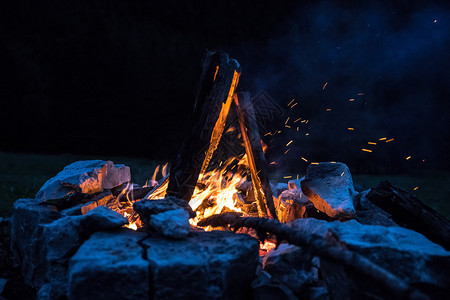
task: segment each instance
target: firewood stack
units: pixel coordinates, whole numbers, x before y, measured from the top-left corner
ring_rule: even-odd
[[[254,196],[260,217],[269,217],[277,219],[267,172],[267,165],[260,141],[260,137],[249,93],[243,93],[235,94],[240,74],[240,64],[235,60],[229,58],[228,54],[220,51],[215,52],[207,51],[203,60],[202,69],[194,107],[181,150],[172,166],[167,191],[167,196],[172,196],[189,201],[197,184],[199,177],[207,171],[214,153],[218,147],[225,128],[230,109],[234,109],[237,113],[240,131],[243,141],[251,176]]]

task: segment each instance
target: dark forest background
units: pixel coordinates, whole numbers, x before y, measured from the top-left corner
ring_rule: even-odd
[[[238,60],[243,68],[238,90],[249,90],[254,96],[263,91],[283,110],[267,124],[267,131],[282,130],[278,135],[263,137],[269,145],[268,160],[277,162],[278,168],[302,170],[308,165],[301,157],[314,161],[342,161],[358,172],[393,172],[422,169],[449,169],[450,53],[449,19],[450,7],[446,1],[176,1],[118,1],[5,0],[0,2],[0,129],[0,151],[12,152],[61,153],[134,156],[169,161],[178,151],[186,123],[192,108],[201,59],[205,49],[222,49]],[[283,127],[288,116],[291,121],[300,117],[310,121],[297,129]],[[287,105],[294,97],[298,103],[292,110]],[[378,139],[383,137],[395,138],[390,144]],[[367,141],[378,142],[377,146],[368,146]],[[362,152],[362,148],[373,149],[372,153]]]

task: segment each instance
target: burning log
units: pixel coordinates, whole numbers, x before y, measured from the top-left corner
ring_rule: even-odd
[[[450,250],[450,221],[428,206],[407,192],[394,186],[389,181],[382,181],[377,187],[372,189],[366,196],[367,199],[391,215],[394,221],[399,224],[412,229],[423,234],[432,241],[442,245],[445,249]]]
[[[202,70],[193,113],[191,117],[190,124],[187,128],[181,151],[171,168],[169,181],[167,191],[167,196],[172,196],[189,201],[193,193],[195,186],[200,174],[204,173],[220,140],[231,103],[235,88],[237,85],[240,74],[240,67],[237,61],[229,58],[227,54],[223,52],[215,52],[207,51],[203,59]]]
[[[259,211],[260,211],[260,216],[267,216],[267,207],[273,219],[277,219],[276,211],[273,200],[272,192],[269,181],[267,168],[267,164],[262,147],[255,115],[251,101],[249,92],[242,92],[244,93],[239,93],[234,96],[234,102],[237,108],[237,112],[242,135],[244,142],[244,146],[246,150],[248,162],[250,168],[251,176]]]
[[[299,246],[303,249],[311,251],[313,254],[330,261],[339,263],[348,269],[369,277],[377,281],[390,291],[394,296],[403,299],[429,299],[427,296],[411,286],[404,280],[372,262],[360,255],[343,247],[337,239],[325,239],[317,235],[307,234],[289,227],[275,220],[253,217],[240,217],[239,214],[222,214],[212,216],[199,222],[197,226],[211,226],[215,227],[224,226],[229,226],[235,229],[243,227],[254,228],[263,238],[267,233],[276,235],[278,241],[284,240],[291,244]]]

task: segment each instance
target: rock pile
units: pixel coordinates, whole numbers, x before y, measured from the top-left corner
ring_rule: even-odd
[[[197,298],[220,299],[372,299],[389,298],[389,294],[367,278],[356,276],[334,261],[322,260],[315,254],[296,246],[283,243],[260,259],[258,241],[249,235],[223,231],[206,232],[189,226],[189,219],[196,215],[185,201],[172,197],[156,200],[139,200],[130,206],[127,193],[133,193],[133,200],[139,199],[148,193],[148,189],[134,185],[133,191],[127,189],[130,185],[129,167],[101,161],[87,161],[72,164],[46,183],[35,199],[20,199],[15,202],[15,211],[11,221],[11,248],[16,260],[20,264],[26,283],[38,290],[38,299],[190,299]],[[450,253],[417,232],[398,226],[391,216],[366,197],[368,191],[356,194],[348,167],[340,163],[321,163],[309,167],[305,178],[273,184],[275,203],[280,220],[296,230],[307,234],[325,237],[359,254],[406,281],[426,295],[438,299],[445,298],[450,291]],[[117,211],[140,217],[143,225],[139,232],[123,227],[129,220]],[[250,184],[239,188],[248,192]]]

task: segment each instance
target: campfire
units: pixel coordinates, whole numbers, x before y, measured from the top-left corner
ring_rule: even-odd
[[[267,164],[250,93],[236,91],[241,73],[239,63],[223,52],[207,52],[204,56],[195,102],[179,153],[175,159],[161,168],[162,180],[156,181],[160,166],[145,186],[132,184],[130,167],[103,160],[75,162],[46,182],[34,199],[17,199],[11,226],[11,249],[22,270],[26,283],[38,289],[38,299],[186,299],[201,298],[224,299],[298,299],[397,298],[428,299],[448,294],[450,259],[450,222],[407,193],[385,182],[372,190],[359,193],[355,191],[349,168],[344,163],[326,162],[310,164],[303,178],[270,183]]]
[[[202,72],[194,108],[182,148],[176,160],[172,165],[170,173],[161,184],[156,186],[144,199],[162,199],[167,196],[173,196],[187,201],[196,214],[195,218],[190,220],[191,225],[196,226],[199,221],[210,216],[227,212],[233,212],[240,213],[245,216],[253,216],[277,218],[267,171],[266,162],[256,119],[249,93],[235,93],[240,74],[240,67],[236,60],[230,59],[226,53],[220,52],[208,52],[205,56],[202,66]],[[234,148],[241,152],[238,156],[223,157],[223,155],[214,155],[221,147],[221,139],[224,134],[234,135]],[[130,213],[125,209],[124,214],[130,221],[130,228],[138,228],[141,224],[137,213]],[[124,193],[129,194],[131,190],[127,189]],[[211,230],[210,226],[205,230]]]

